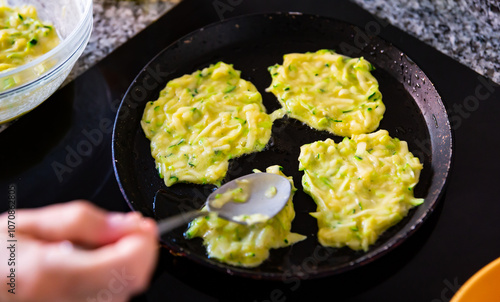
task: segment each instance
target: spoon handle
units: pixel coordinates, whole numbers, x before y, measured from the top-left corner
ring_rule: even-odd
[[[208,214],[208,212],[206,211],[195,210],[179,214],[162,220],[157,223],[158,229],[158,233],[159,237],[168,232],[180,226],[188,223],[195,218]]]

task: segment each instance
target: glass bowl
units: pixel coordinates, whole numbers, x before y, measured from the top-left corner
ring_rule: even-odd
[[[92,0],[6,0],[7,5],[11,6],[32,5],[36,7],[38,14],[38,18],[44,22],[52,23],[56,29],[61,41],[59,45],[47,53],[24,65],[0,73],[0,124],[8,122],[30,111],[40,104],[53,94],[66,78],[87,44],[92,30]]]

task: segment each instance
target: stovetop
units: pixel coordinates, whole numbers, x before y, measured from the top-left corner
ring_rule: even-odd
[[[186,259],[173,256],[162,248],[159,263],[147,292],[132,299],[138,301],[298,301],[321,299],[326,296],[339,301],[448,301],[456,290],[476,271],[500,255],[500,203],[496,195],[500,165],[494,156],[500,148],[499,134],[500,120],[494,114],[500,111],[500,87],[422,42],[374,17],[351,2],[283,0],[227,1],[184,0],[152,25],[59,91],[32,112],[22,118],[0,134],[0,212],[7,210],[8,189],[14,189],[17,207],[36,207],[79,198],[89,199],[101,207],[116,211],[129,211],[128,207],[117,185],[112,168],[111,155],[111,132],[116,110],[125,91],[144,65],[169,44],[191,31],[224,18],[250,13],[281,11],[294,11],[329,16],[364,28],[373,21],[381,25],[379,36],[389,41],[404,52],[423,69],[441,95],[449,114],[454,136],[454,156],[452,169],[445,194],[436,210],[418,231],[400,246],[381,258],[361,268],[335,276],[312,280],[285,279],[281,282],[246,279],[217,272]],[[223,9],[215,9],[217,3],[223,3]]]

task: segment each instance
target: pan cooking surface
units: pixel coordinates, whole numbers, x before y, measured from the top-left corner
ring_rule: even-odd
[[[450,127],[446,111],[435,88],[420,68],[395,47],[375,36],[364,35],[355,26],[324,17],[295,14],[259,14],[240,17],[220,22],[191,33],[165,49],[146,66],[131,85],[124,98],[116,119],[113,137],[113,162],[118,182],[125,198],[131,208],[158,220],[185,211],[199,207],[215,187],[210,185],[176,184],[168,189],[159,177],[150,151],[149,140],[144,136],[140,123],[145,104],[158,98],[159,93],[169,80],[188,74],[220,61],[233,64],[235,69],[242,71],[241,77],[252,82],[262,94],[263,102],[269,113],[280,107],[274,95],[264,91],[272,83],[267,67],[281,62],[285,53],[335,49],[338,53],[354,57],[363,56],[377,68],[372,73],[377,79],[387,109],[379,128],[388,130],[391,136],[407,141],[411,152],[421,160],[424,166],[414,196],[425,198],[424,204],[412,210],[400,223],[386,231],[367,252],[322,247],[318,242],[316,220],[307,213],[317,210],[312,199],[302,191],[301,181],[302,173],[298,171],[298,158],[301,145],[328,138],[340,142],[342,138],[329,133],[315,130],[293,119],[284,118],[275,122],[270,143],[263,152],[248,155],[232,160],[225,180],[230,180],[252,172],[254,168],[262,170],[271,165],[281,165],[286,175],[292,176],[298,190],[294,198],[296,216],[291,230],[309,237],[291,247],[271,251],[271,257],[256,269],[232,267],[207,257],[201,239],[187,240],[182,236],[187,226],[179,228],[161,238],[162,243],[174,253],[222,271],[248,277],[281,280],[285,277],[314,278],[340,273],[367,263],[385,254],[411,235],[434,209],[443,191],[450,166],[452,148]],[[158,190],[164,192],[155,204],[155,195]]]

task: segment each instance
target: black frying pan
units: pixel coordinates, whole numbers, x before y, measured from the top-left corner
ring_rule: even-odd
[[[124,197],[132,209],[158,220],[177,213],[199,207],[215,186],[176,184],[168,189],[159,177],[150,151],[149,140],[144,136],[140,122],[146,102],[156,100],[160,91],[169,80],[208,66],[221,60],[242,71],[242,78],[251,81],[262,94],[264,103],[269,113],[280,107],[274,95],[264,92],[271,82],[267,67],[282,62],[283,53],[306,52],[327,48],[353,57],[362,55],[377,68],[372,74],[378,79],[387,110],[379,128],[389,130],[391,136],[407,141],[412,152],[419,157],[424,166],[419,183],[415,189],[415,196],[425,198],[424,204],[412,210],[407,217],[384,233],[367,252],[321,247],[316,238],[317,227],[316,220],[307,213],[315,211],[316,206],[312,199],[302,191],[301,182],[302,172],[297,171],[300,145],[328,138],[340,142],[342,138],[314,130],[295,120],[286,118],[275,123],[272,138],[265,151],[232,160],[226,181],[250,173],[255,168],[262,170],[275,163],[284,167],[284,173],[293,177],[298,190],[294,199],[296,215],[291,231],[306,235],[308,239],[293,246],[272,251],[269,259],[257,268],[248,269],[229,266],[207,257],[201,239],[187,240],[183,238],[184,226],[162,237],[161,242],[175,254],[187,257],[197,262],[228,273],[249,277],[281,280],[288,277],[310,278],[336,274],[370,262],[396,247],[416,230],[435,208],[444,188],[449,171],[452,151],[451,131],[445,108],[435,88],[419,67],[395,47],[375,36],[365,36],[354,26],[324,17],[296,14],[279,13],[243,16],[214,24],[191,33],[165,49],[144,68],[131,85],[123,100],[115,122],[112,147],[115,173]],[[154,202],[157,190],[165,190],[163,194]]]

